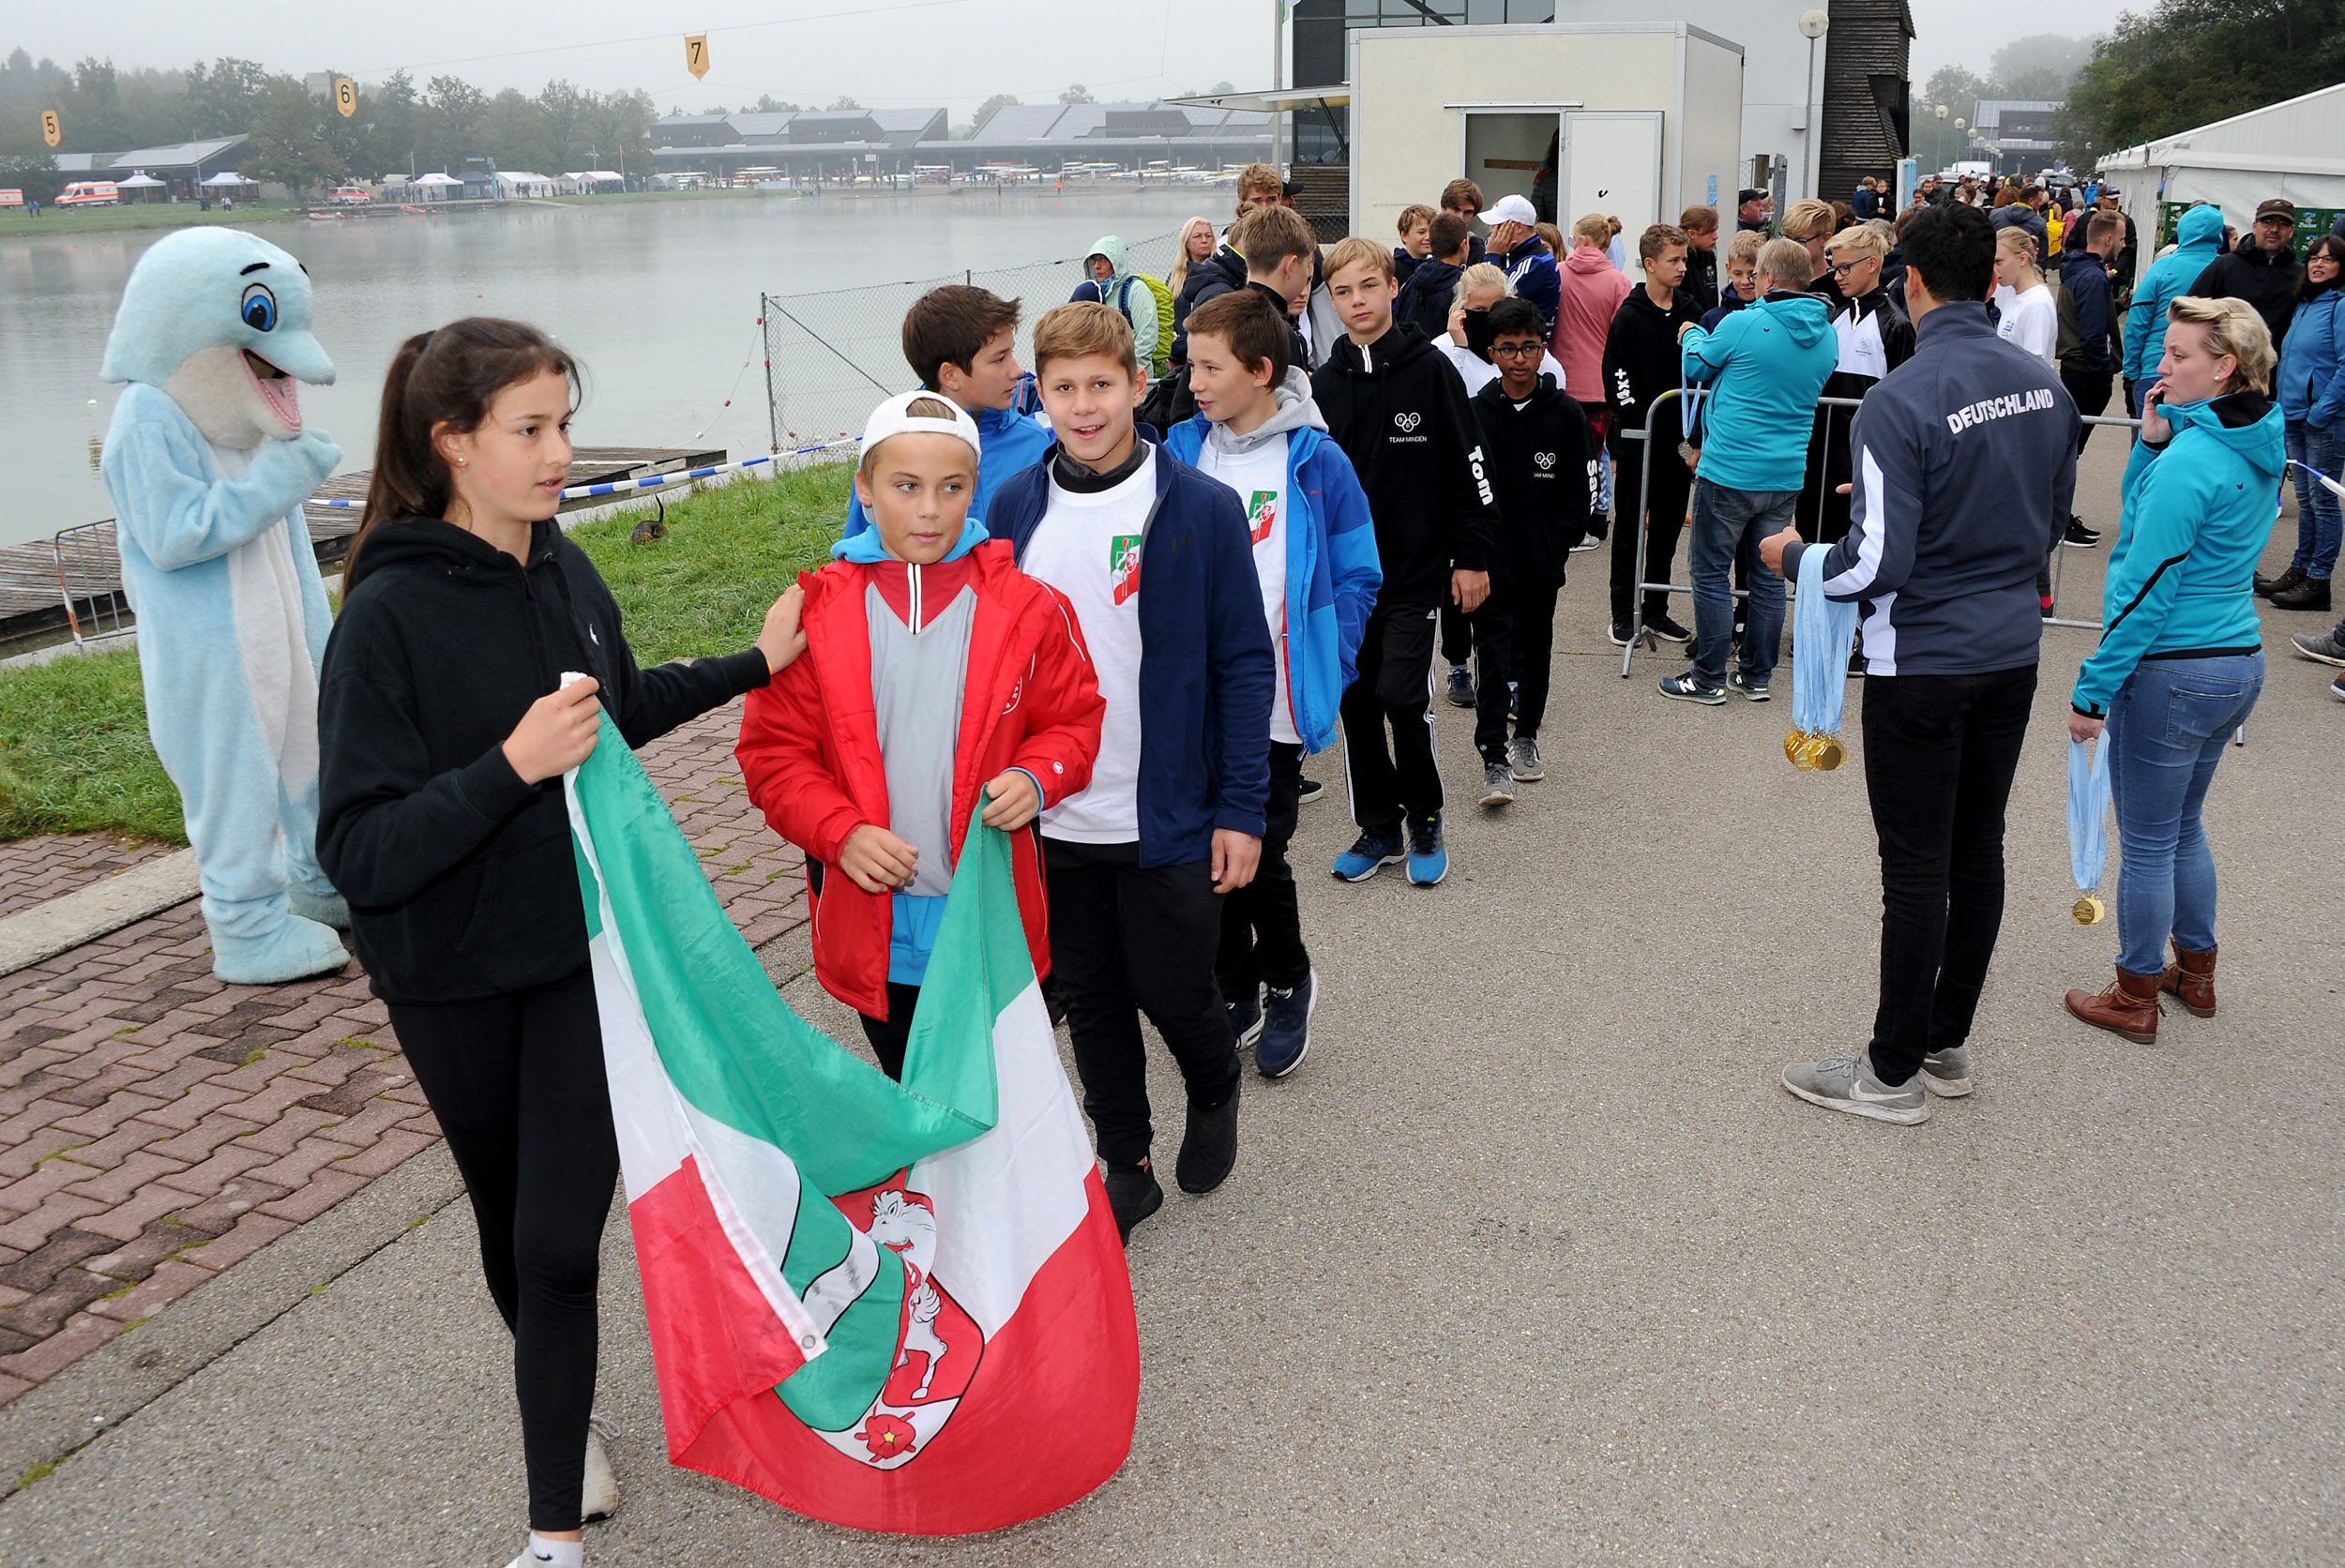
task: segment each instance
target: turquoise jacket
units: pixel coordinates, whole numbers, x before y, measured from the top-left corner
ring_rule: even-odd
[[[1038,461],[1052,442],[1051,430],[1036,416],[990,408],[972,412],[980,435],[979,468],[969,517],[981,521],[992,495],[1006,479]],[[847,520],[840,540],[831,548],[835,558],[847,559],[846,542],[872,527],[855,496],[851,490]]]
[[[1285,635],[1290,701],[1295,728],[1307,752],[1319,752],[1334,743],[1340,696],[1356,677],[1356,653],[1383,580],[1369,505],[1347,455],[1324,430],[1307,425],[1288,430],[1288,565]],[[1211,423],[1202,415],[1172,428],[1164,440],[1164,449],[1192,466],[1198,461]],[[1303,595],[1292,591],[1297,583],[1309,584]]]
[[[2110,700],[2143,658],[2258,648],[2262,633],[2252,588],[2253,572],[2273,525],[2276,490],[2285,469],[2282,412],[2259,393],[2163,407],[2175,433],[2162,448],[2137,441],[2125,475],[2119,536],[2107,565],[2101,644],[2080,668],[2071,698],[2075,712],[2104,717]]]
[[[2220,252],[2224,225],[2220,207],[2211,204],[2190,209],[2182,216],[2177,228],[2178,249],[2156,262],[2141,279],[2124,323],[2123,379],[2145,384],[2155,379],[2161,357],[2169,307],[2173,299],[2184,294]]]
[[[1819,296],[1778,292],[1721,319],[1715,330],[1692,329],[1681,340],[1682,370],[1687,381],[1710,384],[1698,477],[1727,489],[1761,491],[1798,490],[1804,482],[1817,400],[1838,363],[1838,346],[1826,302]]]

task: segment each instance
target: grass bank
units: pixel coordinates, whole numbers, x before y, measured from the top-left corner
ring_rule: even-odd
[[[630,646],[642,665],[736,651],[753,641],[768,606],[800,571],[824,560],[845,514],[850,469],[826,464],[742,482],[668,505],[668,537],[641,545],[629,541],[640,513],[583,525],[570,535],[594,560],[619,603]],[[137,653],[123,649],[0,671],[0,842],[48,833],[112,831],[184,844],[178,796],[148,743]]]
[[[45,209],[38,219],[15,208],[0,212],[0,236],[22,234],[71,237],[80,234],[219,224],[241,226],[285,221],[300,218],[302,213],[277,207],[239,205],[234,212],[202,211],[195,204],[142,204],[105,208]]]

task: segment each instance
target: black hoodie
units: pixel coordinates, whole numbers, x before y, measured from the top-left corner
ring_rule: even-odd
[[[2251,306],[2265,322],[2275,351],[2278,350],[2292,316],[2298,280],[2304,269],[2292,250],[2264,251],[2250,230],[2234,251],[2218,257],[2201,273],[2188,293],[2208,298],[2237,297]]]
[[[1371,507],[1384,579],[1378,607],[1434,608],[1449,600],[1451,570],[1488,571],[1497,508],[1484,465],[1479,431],[1456,369],[1412,326],[1398,324],[1365,350],[1346,337],[1312,378],[1313,396],[1332,435],[1350,459]]]
[[[1587,532],[1597,485],[1597,446],[1581,406],[1542,375],[1534,393],[1519,406],[1499,379],[1489,382],[1472,400],[1488,455],[1488,474],[1498,502],[1497,572],[1527,588],[1562,587],[1569,551]]]
[[[378,998],[422,1004],[476,999],[525,989],[573,973],[587,963],[587,937],[560,777],[523,784],[500,748],[531,704],[574,670],[597,678],[599,701],[629,746],[639,746],[768,680],[759,650],[639,671],[623,639],[617,607],[589,559],[548,520],[534,529],[526,566],[471,534],[441,520],[415,519],[371,530],[363,547],[363,575],[346,599],[326,648],[319,701],[321,762],[318,859],[353,911],[355,944]]]
[[[1668,310],[1654,303],[1646,288],[1640,284],[1624,298],[1608,330],[1602,360],[1604,384],[1614,414],[1614,432],[1643,429],[1653,400],[1682,385],[1681,327],[1701,323],[1703,308],[1686,289],[1676,290]],[[1662,452],[1674,453],[1682,429],[1678,406],[1673,404],[1661,415]],[[1624,437],[1615,433],[1613,449],[1616,456],[1634,452]]]
[[[1419,263],[1401,289],[1395,309],[1395,322],[1404,322],[1415,327],[1430,342],[1446,337],[1456,284],[1463,269],[1456,264],[1430,257]]]
[[[1175,303],[1175,333],[1170,352],[1173,365],[1187,362],[1187,319],[1199,304],[1243,287],[1248,279],[1248,267],[1244,258],[1225,243],[1212,256],[1188,267]]]

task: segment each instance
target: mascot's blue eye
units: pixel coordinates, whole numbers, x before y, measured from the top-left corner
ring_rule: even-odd
[[[246,287],[240,307],[240,318],[248,327],[260,332],[271,331],[278,323],[278,306],[273,294],[265,285],[255,282]]]

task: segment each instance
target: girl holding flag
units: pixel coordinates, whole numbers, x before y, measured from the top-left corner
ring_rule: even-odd
[[[515,1563],[582,1564],[581,1522],[616,1509],[616,1485],[589,1422],[596,1378],[598,1252],[619,1164],[562,776],[592,752],[603,712],[635,746],[764,684],[804,648],[795,586],[773,604],[755,646],[729,656],[638,670],[625,641],[615,603],[589,560],[552,521],[567,477],[578,366],[554,341],[524,324],[472,317],[407,339],[386,371],[371,488],[345,576],[346,599],[325,654],[319,702],[321,769],[320,862],[352,908],[355,945],[462,1173],[477,1221],[488,1289],[514,1338],[514,1368],[530,1485],[530,1542]]]
[[[2145,392],[2142,430],[2125,473],[2120,538],[2108,566],[2102,643],[2080,669],[2073,690],[2070,739],[2112,747],[2108,772],[2117,816],[2122,871],[2117,897],[2120,947],[2114,981],[2101,991],[2069,990],[2065,1005],[2080,1019],[2144,1045],[2156,1039],[2164,992],[2200,1018],[2215,1013],[2216,876],[2201,813],[2225,746],[2256,705],[2266,670],[2250,580],[2272,524],[2271,498],[2285,472],[2282,411],[2267,397],[2276,357],[2267,328],[2252,308],[2238,300],[2182,296],[2171,302],[2157,380]],[[2175,961],[2164,961],[2170,936]]]

